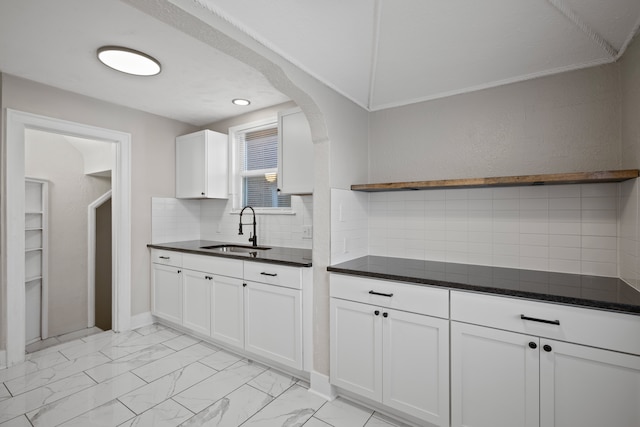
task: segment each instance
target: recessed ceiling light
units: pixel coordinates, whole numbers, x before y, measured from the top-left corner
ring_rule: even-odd
[[[152,57],[141,52],[128,48],[116,46],[105,46],[98,49],[97,54],[99,60],[104,64],[113,69],[129,74],[143,76],[152,76],[160,73],[161,69],[160,63]]]
[[[237,99],[233,99],[232,102],[233,104],[241,106],[246,106],[250,105],[250,101],[246,99],[242,99],[238,98]]]

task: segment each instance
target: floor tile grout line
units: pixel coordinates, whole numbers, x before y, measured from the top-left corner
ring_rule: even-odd
[[[242,387],[242,386],[247,385],[250,387],[253,387],[247,383],[268,370],[267,368],[255,376],[248,380],[220,398],[196,413],[194,414],[196,415],[204,411],[208,408],[212,406],[221,400],[225,398]],[[178,395],[185,392],[190,389],[194,387],[204,381],[204,379],[198,383],[191,386],[173,396],[170,397],[170,399],[175,401],[180,404],[181,403],[172,398]],[[208,379],[218,374],[224,372],[228,368],[242,361],[248,359],[241,359],[228,367],[222,370],[218,371],[214,374],[206,378]],[[263,406],[260,410],[263,409],[276,399],[274,397],[267,405]],[[268,395],[268,394],[261,390],[257,390],[264,393]],[[195,412],[188,408],[191,412]],[[181,406],[185,406],[182,403]],[[197,361],[193,363],[198,363]],[[256,414],[252,414],[252,416],[254,415]],[[204,365],[207,366],[209,365]],[[214,369],[216,368],[211,368]]]
[[[169,373],[153,381],[149,382],[129,392],[124,395],[118,397],[119,401],[133,412],[137,414],[137,412],[131,408],[128,407],[125,403],[120,400],[120,398],[142,388],[153,384],[153,382],[158,381],[163,378],[167,376],[172,375],[179,371],[179,370],[183,370],[192,365],[200,362],[196,361],[178,370]],[[210,378],[220,372],[212,368],[210,368],[217,372],[213,374],[203,378],[199,382],[195,383],[183,390],[177,393],[172,394],[162,401],[170,400],[169,399],[173,400],[173,397],[185,391]],[[209,367],[201,363],[202,366]],[[141,379],[146,382],[142,377]],[[131,373],[138,376],[132,372]],[[153,406],[157,406],[159,404]],[[192,412],[194,411],[189,410]],[[185,405],[180,405],[183,406]]]
[[[21,390],[21,392],[14,395],[9,387],[5,385],[14,398],[16,397],[39,388],[46,387],[52,384],[61,380],[67,379],[72,376],[81,373],[85,373],[85,370],[75,372],[71,373],[63,377],[59,378],[54,381],[48,381],[36,387],[27,389]],[[8,381],[13,381],[18,379],[23,378],[36,373],[50,368],[50,367],[40,370],[31,372],[24,376],[15,378]],[[97,355],[98,352],[94,353],[91,353],[82,357],[87,357],[91,355]],[[107,362],[100,364],[87,369],[100,366],[110,362]],[[68,362],[73,362],[78,359],[68,360]],[[52,367],[59,366],[59,364],[54,366]],[[62,362],[63,363],[68,363],[66,362]]]

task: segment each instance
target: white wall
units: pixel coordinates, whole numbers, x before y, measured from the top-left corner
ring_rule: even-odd
[[[112,104],[3,73],[2,109],[9,108],[17,110],[130,133],[132,137],[131,180],[132,257],[131,261],[132,275],[131,281],[132,315],[148,312],[150,308],[150,260],[149,251],[146,246],[151,240],[151,197],[173,197],[175,193],[175,136],[196,131],[193,126],[173,120]],[[3,132],[3,148],[5,144]]]
[[[640,168],[640,40],[637,36],[627,50],[620,63],[621,77],[622,111],[621,129],[622,147],[622,167],[627,168]],[[620,206],[621,213],[620,228],[620,277],[635,287],[640,291],[640,195],[638,179],[622,183]]]
[[[369,182],[405,181],[573,172],[617,169],[621,165],[619,64],[611,64],[532,80],[428,102],[371,113],[369,156]]]
[[[28,129],[25,140],[25,176],[48,180],[49,184],[48,228],[49,238],[48,284],[49,288],[48,310],[49,316],[49,337],[79,330],[87,327],[88,310],[87,299],[87,267],[88,238],[87,209],[89,204],[111,189],[110,178],[99,178],[85,175],[83,155],[62,136]],[[97,145],[111,145],[108,143],[93,142]]]

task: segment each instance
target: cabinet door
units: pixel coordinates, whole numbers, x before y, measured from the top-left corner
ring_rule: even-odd
[[[537,427],[539,423],[539,338],[495,329],[456,322],[451,322],[451,409],[452,427]]]
[[[156,316],[160,317],[178,324],[182,324],[182,286],[181,269],[169,266],[157,264],[152,264],[152,313]]]
[[[390,310],[382,308],[383,350],[382,354],[383,368],[383,403],[389,406],[439,426],[449,426],[449,321],[443,319],[399,311]]]
[[[243,283],[241,279],[213,275],[211,306],[211,336],[216,339],[231,345],[241,348],[244,346],[244,320],[243,297]]]
[[[285,194],[309,194],[313,192],[314,167],[314,158],[313,145],[310,128],[307,120],[300,107],[279,113],[279,152],[278,189]]]
[[[542,339],[540,353],[540,377],[541,427],[603,427],[623,427],[640,426],[640,356],[636,356],[573,344]]]
[[[212,276],[205,273],[189,270],[183,270],[183,326],[200,333],[210,335],[211,284],[212,280],[210,279]]]
[[[245,334],[245,350],[261,355],[281,364],[297,369],[302,369],[301,302],[301,291],[282,287],[252,282],[247,282],[244,294]]]
[[[203,131],[187,135],[176,138],[176,198],[200,198],[205,197],[207,191],[206,184],[206,144],[205,137]]]
[[[332,384],[376,401],[382,401],[382,309],[366,304],[352,302],[331,297],[330,304],[330,379]]]

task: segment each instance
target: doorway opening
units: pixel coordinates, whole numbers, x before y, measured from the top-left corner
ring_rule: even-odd
[[[6,245],[6,271],[7,283],[5,304],[4,308],[6,321],[3,326],[6,339],[6,366],[24,361],[26,335],[25,292],[25,132],[30,129],[112,143],[111,157],[113,162],[112,179],[112,241],[113,245],[112,250],[112,328],[116,333],[130,329],[131,314],[130,309],[130,279],[131,227],[130,200],[130,178],[131,134],[53,118],[7,109],[6,136]]]
[[[111,206],[110,202],[113,143],[30,129],[25,130],[25,174],[42,182],[41,188],[46,189],[46,200],[36,206],[32,182],[25,186],[25,218],[35,222],[39,219],[41,228],[34,230],[28,223],[26,230],[27,242],[25,263],[27,282],[26,291],[27,353],[105,330],[111,330]],[[98,328],[94,328],[94,301],[98,303],[101,323]],[[96,282],[99,286],[100,298],[93,298]],[[47,238],[36,241],[37,233],[41,233]],[[95,269],[96,265],[100,274],[96,278]],[[96,262],[95,253],[102,255]],[[42,328],[33,328],[40,323]]]

